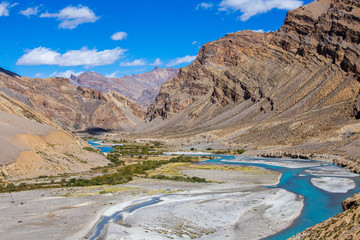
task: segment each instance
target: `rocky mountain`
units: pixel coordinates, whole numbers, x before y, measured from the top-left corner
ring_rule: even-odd
[[[114,92],[103,94],[98,91],[82,87],[76,87],[70,84],[69,80],[65,78],[34,79],[25,77],[14,77],[0,72],[0,96],[4,99],[8,99],[13,102],[16,101],[25,105],[31,112],[27,110],[19,110],[17,115],[21,116],[28,115],[36,120],[43,121],[36,115],[41,115],[47,121],[66,130],[84,130],[88,128],[98,128],[118,130],[129,130],[143,119],[144,115],[143,109],[131,100],[121,94]],[[14,110],[11,108],[6,110],[14,114]],[[6,108],[7,104],[1,107]]]
[[[141,106],[146,107],[154,100],[159,91],[162,84],[177,75],[179,69],[169,68],[163,68],[163,69],[156,67],[155,69],[149,72],[141,74],[133,75],[129,75],[119,78],[109,78],[103,75],[93,72],[88,71],[78,76],[71,75],[70,81],[73,85],[85,87],[98,90],[103,93],[105,93],[113,91],[118,92],[131,99],[137,103]]]
[[[4,74],[8,75],[12,77],[21,77],[17,74],[7,70],[0,67],[0,72]]]
[[[254,149],[290,147],[305,145],[301,148],[311,151],[319,148],[319,144],[326,148],[330,147],[337,151],[343,146],[341,152],[346,152],[350,157],[360,156],[360,152],[354,148],[355,142],[349,148],[350,141],[357,141],[360,95],[360,15],[359,2],[354,0],[341,1],[335,0],[317,0],[312,3],[289,12],[282,27],[278,31],[267,33],[257,33],[250,31],[245,31],[229,34],[219,40],[205,44],[201,49],[195,61],[187,67],[181,69],[177,76],[163,85],[159,94],[149,107],[146,116],[147,124],[138,128],[138,132],[148,132],[152,135],[189,138],[201,134],[222,140],[229,146],[235,145]],[[332,145],[334,141],[340,141],[342,145]]]
[[[62,130],[57,124],[46,117],[41,109],[38,108],[34,101],[44,99],[38,95],[34,95],[32,99],[28,95],[35,92],[30,89],[39,87],[37,80],[33,80],[33,86],[28,78],[22,78],[15,74],[2,71],[0,74],[0,181],[4,181],[36,177],[40,176],[87,171],[94,167],[107,165],[110,162],[103,156],[83,149],[89,145],[69,132]],[[58,115],[65,114],[60,109]],[[52,101],[51,100],[47,94],[48,101]],[[48,87],[42,90],[49,90]]]

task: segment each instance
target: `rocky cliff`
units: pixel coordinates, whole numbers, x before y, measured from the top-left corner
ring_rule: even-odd
[[[284,24],[278,31],[267,33],[259,33],[245,31],[229,34],[219,40],[205,44],[201,49],[195,61],[186,68],[182,68],[175,78],[165,83],[155,101],[149,106],[146,116],[147,126],[139,129],[144,132],[148,131],[159,135],[188,136],[207,132],[223,140],[230,145],[234,144],[260,148],[268,146],[297,146],[303,144],[312,145],[329,141],[342,140],[349,138],[343,134],[344,128],[353,129],[351,126],[358,123],[359,114],[360,66],[360,11],[358,1],[317,0],[312,3],[295,10],[288,12]],[[356,136],[357,129],[350,136]]]
[[[342,213],[338,214],[332,218],[314,226],[307,229],[303,232],[298,234],[290,239],[297,240],[301,240],[324,239],[335,240],[356,239],[360,239],[360,224],[359,220],[360,208],[359,206],[360,202],[360,194],[356,194],[356,195],[343,201],[343,207],[344,211]]]
[[[133,75],[129,75],[119,78],[110,78],[94,72],[86,72],[78,76],[71,75],[70,79],[71,83],[76,86],[80,86],[98,90],[103,93],[114,91],[124,95],[131,99],[137,103],[141,106],[146,107],[153,101],[155,97],[159,92],[161,85],[168,80],[173,78],[178,73],[179,69],[169,68],[164,68],[162,69],[157,67],[151,71],[146,73]]]
[[[98,128],[118,130],[129,130],[143,119],[144,115],[143,109],[131,100],[121,94],[113,92],[104,94],[99,91],[71,85],[68,79],[62,78],[35,79],[24,77],[14,77],[0,72],[0,96],[8,102],[20,102],[26,106],[26,110],[13,111],[13,108],[7,109],[8,112],[24,117],[27,113],[29,119],[31,117],[40,121],[47,121],[47,124],[54,124],[66,130],[83,130],[89,128]],[[2,107],[5,112],[6,104]]]

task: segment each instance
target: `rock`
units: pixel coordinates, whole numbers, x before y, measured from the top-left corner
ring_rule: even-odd
[[[156,95],[159,93],[161,85],[168,80],[173,78],[177,74],[179,70],[174,68],[160,68],[156,67],[151,71],[146,73],[133,75],[129,76],[129,75],[119,78],[113,78],[104,76],[98,73],[88,71],[77,76],[72,75],[70,78],[71,83],[75,86],[79,86],[88,88],[95,89],[103,93],[114,91],[119,93],[131,99],[141,106],[146,108],[154,100]]]
[[[0,94],[4,100],[3,105],[0,109],[7,112],[23,117],[31,119],[36,119],[49,125],[55,125],[63,129],[74,131],[84,130],[88,128],[99,128],[111,130],[130,130],[144,118],[144,112],[143,108],[130,99],[118,93],[102,93],[96,90],[71,85],[69,79],[63,78],[51,78],[45,79],[21,77],[14,78],[9,75],[0,73]],[[16,107],[20,104],[24,104],[27,109]],[[15,112],[14,109],[20,109]]]
[[[311,142],[315,144],[322,143],[328,139],[335,139],[338,135],[337,131],[342,127],[355,121],[358,114],[358,97],[360,89],[359,77],[360,73],[360,13],[358,1],[317,0],[309,4],[288,12],[284,24],[278,31],[267,33],[257,33],[250,31],[244,31],[228,34],[224,37],[203,46],[192,64],[182,69],[176,77],[164,83],[159,94],[148,108],[146,115],[147,126],[140,128],[139,133],[155,136],[185,137],[203,132],[210,132],[225,140],[230,144],[247,144],[256,148],[271,146],[294,146]]]

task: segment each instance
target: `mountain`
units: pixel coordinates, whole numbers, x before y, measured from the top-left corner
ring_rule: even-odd
[[[129,130],[141,121],[144,117],[144,113],[143,109],[131,100],[121,94],[114,92],[103,94],[98,91],[82,87],[76,87],[70,84],[69,80],[65,78],[50,78],[46,79],[19,77],[15,78],[0,72],[0,96],[20,102],[37,114],[40,114],[52,124],[66,130],[85,130],[89,128],[100,128],[112,130]],[[20,110],[19,115],[25,115]]]
[[[163,85],[159,94],[149,107],[146,116],[147,123],[137,129],[137,133],[147,133],[152,136],[165,136],[176,138],[183,137],[185,142],[193,136],[202,139],[201,134],[210,138],[219,139],[227,146],[245,147],[249,149],[286,148],[302,146],[294,150],[313,153],[320,149],[325,149],[354,158],[360,155],[360,150],[355,147],[358,141],[360,110],[360,10],[358,1],[318,0],[287,13],[284,24],[278,31],[267,33],[257,33],[250,31],[245,31],[229,34],[222,38],[204,45],[191,65],[181,69],[177,76]]]
[[[33,88],[40,88],[39,81],[34,79],[22,78],[17,75],[9,74],[5,70],[0,73],[0,166],[0,182],[4,181],[36,177],[40,176],[87,171],[95,167],[107,165],[109,163],[106,158],[98,154],[84,150],[87,145],[86,143],[69,132],[63,130],[54,122],[49,119],[38,110],[35,103],[36,100],[41,100],[44,98],[36,95],[32,98],[26,96],[34,92]],[[65,114],[60,108],[58,115]],[[50,99],[48,94],[48,101],[55,101]],[[47,87],[44,91],[50,90]]]
[[[19,77],[21,76],[17,74],[10,71],[4,69],[0,67],[0,73],[6,74],[7,75],[11,77]]]
[[[154,100],[159,91],[162,84],[177,75],[179,69],[169,68],[160,68],[156,67],[155,69],[149,72],[141,74],[133,75],[129,75],[119,78],[113,78],[107,77],[98,73],[88,71],[77,76],[72,75],[70,78],[71,83],[76,86],[80,86],[98,90],[103,93],[105,93],[113,91],[118,92],[131,99],[141,106],[146,108]]]

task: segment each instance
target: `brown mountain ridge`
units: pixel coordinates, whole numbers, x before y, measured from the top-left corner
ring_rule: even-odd
[[[107,77],[98,73],[88,71],[77,76],[72,75],[70,78],[71,83],[76,86],[80,86],[98,90],[103,93],[115,91],[129,98],[134,101],[142,107],[146,107],[150,105],[153,101],[160,90],[161,85],[165,82],[174,77],[178,74],[179,69],[171,68],[160,68],[156,67],[154,70],[141,74],[127,75],[120,78]]]

